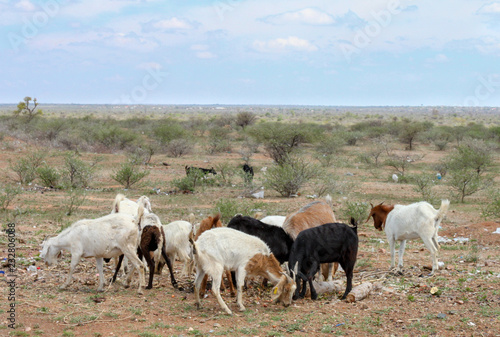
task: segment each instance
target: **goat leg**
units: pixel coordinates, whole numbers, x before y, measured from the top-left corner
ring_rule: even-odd
[[[173,269],[172,266],[171,261],[165,252],[165,249],[162,250],[162,255],[165,260],[169,270],[171,279],[172,286],[176,289],[181,290],[182,292],[183,288],[178,288],[178,285],[173,273]]]
[[[122,255],[119,256],[118,261],[116,265],[115,271],[113,276],[110,281],[110,283],[114,283],[116,280],[117,275],[121,267],[122,262],[124,257],[123,253]]]

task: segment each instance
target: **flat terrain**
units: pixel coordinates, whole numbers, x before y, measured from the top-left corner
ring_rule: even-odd
[[[131,200],[147,194],[154,210],[164,223],[187,218],[193,212],[197,222],[216,212],[216,201],[231,200],[255,212],[260,211],[270,215],[285,215],[312,201],[308,196],[315,194],[314,186],[306,185],[297,198],[283,198],[273,191],[266,190],[264,199],[251,199],[239,175],[235,175],[228,186],[202,186],[192,194],[173,193],[172,181],[185,176],[184,166],[217,167],[224,164],[237,168],[243,162],[238,150],[240,144],[234,144],[233,151],[209,155],[199,145],[192,154],[178,158],[170,158],[163,154],[155,154],[146,168],[150,173],[142,184],[129,190],[124,189],[109,176],[127,156],[121,152],[100,154],[102,158],[97,174],[83,204],[70,217],[65,214],[68,207],[68,191],[43,188],[36,183],[23,187],[23,191],[0,216],[5,229],[7,223],[15,223],[17,268],[16,276],[16,330],[8,329],[7,312],[10,301],[0,300],[0,336],[214,336],[219,335],[242,336],[328,335],[351,336],[500,336],[500,248],[499,219],[483,219],[480,212],[488,200],[488,195],[483,191],[467,198],[463,204],[454,200],[438,234],[447,240],[441,244],[439,259],[445,265],[432,277],[427,277],[431,263],[429,253],[420,239],[408,242],[404,259],[405,269],[402,276],[389,272],[390,255],[385,233],[376,231],[371,220],[359,226],[359,252],[354,278],[355,285],[365,282],[379,283],[384,287],[359,302],[347,303],[338,299],[341,294],[325,293],[315,302],[308,298],[296,301],[288,309],[270,303],[270,288],[263,288],[258,279],[250,281],[243,297],[246,311],[238,313],[234,298],[224,293],[223,298],[236,315],[231,317],[222,312],[213,295],[208,292],[201,309],[195,309],[192,288],[193,276],[182,276],[180,262],[175,264],[176,276],[184,291],[173,289],[167,272],[155,277],[154,288],[141,295],[136,294],[136,283],[126,290],[120,281],[106,289],[105,293],[97,293],[97,273],[94,259],[83,260],[77,268],[72,285],[66,290],[59,289],[68,272],[70,255],[65,253],[56,266],[48,268],[37,257],[44,238],[79,219],[99,217],[109,213],[116,193],[125,193]],[[390,177],[394,171],[385,166],[371,168],[359,161],[359,153],[369,151],[370,144],[361,140],[356,146],[347,146],[336,162],[324,169],[335,175],[349,190],[333,195],[334,210],[339,220],[346,222],[344,209],[346,201],[398,203],[405,204],[421,200],[413,185],[393,182]],[[8,163],[29,152],[34,143],[4,135],[0,152],[1,183],[13,181]],[[418,173],[439,162],[449,151],[437,151],[430,144],[418,143],[414,155],[424,157],[410,168]],[[250,158],[255,170],[254,189],[259,188],[266,177],[261,168],[272,166],[272,160],[261,149]],[[436,198],[434,206],[439,208],[439,199],[451,197],[445,181],[433,188]],[[0,238],[0,258],[7,258],[7,234],[2,230]],[[499,184],[499,160],[497,155],[491,170],[496,173],[495,184]],[[112,276],[112,262],[105,267],[106,279]],[[345,281],[344,272],[338,272],[334,279]],[[82,153],[83,157],[90,160],[98,154]],[[3,262],[0,270],[7,272],[7,264]],[[37,267],[36,272],[27,269],[31,264]],[[432,287],[437,287],[439,293],[431,294]],[[60,158],[52,157],[53,163],[57,164]]]

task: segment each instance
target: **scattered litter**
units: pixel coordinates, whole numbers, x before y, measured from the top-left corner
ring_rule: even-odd
[[[500,234],[500,227],[496,229],[497,230],[492,233],[496,234]]]
[[[350,172],[345,173],[346,176],[354,176],[354,174]]]
[[[438,236],[438,243],[447,243],[452,242],[452,240],[445,237]]]
[[[476,324],[472,322],[471,322],[466,323],[470,326],[475,326]]]
[[[438,265],[439,268],[443,268],[445,266],[444,262],[440,261],[439,260]]]
[[[446,314],[442,313],[438,313],[440,314],[437,314],[437,318],[440,319],[445,319],[446,318]]]
[[[335,327],[338,327],[343,325],[346,323],[338,323],[340,324],[336,324]]]
[[[469,238],[459,237],[455,238],[452,240],[458,243],[464,243],[469,241]]]
[[[257,199],[265,198],[264,197],[264,190],[262,190],[256,193],[251,194],[252,196],[253,197]]]

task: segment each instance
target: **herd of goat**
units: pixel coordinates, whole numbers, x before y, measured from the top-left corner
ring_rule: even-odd
[[[248,216],[236,215],[224,227],[218,214],[208,217],[195,225],[193,216],[187,221],[177,221],[164,225],[153,212],[149,198],[143,195],[135,202],[118,193],[114,201],[111,214],[92,220],[79,220],[56,236],[44,240],[40,256],[49,265],[54,265],[63,250],[71,253],[71,263],[68,278],[61,288],[65,288],[71,283],[74,270],[81,258],[95,257],[99,278],[98,292],[104,290],[103,262],[115,258],[115,268],[112,283],[120,272],[126,273],[125,287],[129,286],[136,269],[139,274],[138,294],[142,294],[145,286],[145,273],[149,269],[149,279],[146,289],[152,289],[154,273],[161,274],[163,266],[167,265],[173,287],[180,290],[174,276],[172,265],[177,259],[183,263],[183,274],[191,276],[196,269],[194,284],[195,302],[198,308],[205,292],[208,277],[212,278],[212,291],[220,306],[229,314],[233,314],[220,296],[220,289],[224,287],[223,274],[228,278],[231,295],[236,296],[239,310],[244,310],[242,294],[246,276],[259,276],[274,284],[271,296],[274,303],[281,303],[287,307],[295,299],[304,297],[308,283],[312,300],[318,298],[312,282],[319,271],[319,279],[331,281],[339,264],[346,273],[347,283],[342,299],[351,291],[354,267],[358,249],[357,222],[351,218],[349,225],[337,222],[332,209],[331,198],[327,197],[325,201],[313,201],[288,216],[268,216],[260,220]],[[449,200],[442,200],[440,209],[436,210],[426,202],[420,202],[405,206],[401,205],[390,206],[381,204],[372,207],[368,220],[373,217],[375,228],[385,230],[391,251],[391,267],[394,267],[395,242],[400,240],[398,269],[402,268],[406,240],[421,238],[431,254],[433,265],[431,275],[438,269],[437,254],[439,247],[437,240],[438,228],[449,207]]]

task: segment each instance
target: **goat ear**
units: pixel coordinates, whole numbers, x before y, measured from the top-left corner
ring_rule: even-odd
[[[373,204],[370,202],[371,208],[374,208]]]
[[[385,201],[381,202],[378,206],[381,206],[384,202]]]

